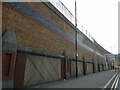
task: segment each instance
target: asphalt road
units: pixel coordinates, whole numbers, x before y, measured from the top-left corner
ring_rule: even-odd
[[[41,87],[48,88],[103,88],[110,80],[115,74],[116,73],[115,70],[108,70],[110,71],[105,71],[89,74],[84,76],[84,75],[77,78],[74,78],[66,80],[58,81],[53,83],[47,84]],[[42,86],[36,86],[33,88],[39,88]]]

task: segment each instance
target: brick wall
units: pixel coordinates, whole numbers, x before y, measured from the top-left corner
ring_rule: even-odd
[[[64,36],[53,30],[47,26],[46,26],[41,22],[39,22],[33,18],[29,15],[28,15],[24,12],[14,8],[7,3],[4,3],[2,9],[3,7],[2,12],[3,17],[2,21],[3,23],[2,30],[3,33],[5,29],[6,29],[14,31],[16,34],[17,39],[18,43],[19,46],[23,46],[32,48],[45,51],[59,54],[63,54],[63,51],[66,50],[68,56],[75,57],[75,42],[70,41],[66,36]],[[23,4],[30,9],[31,9],[39,15],[41,16],[51,23],[56,26],[60,29],[69,34],[68,36],[69,38],[69,35],[73,35],[71,36],[75,37],[75,33],[74,28],[70,25],[63,19],[48,7],[43,3],[32,2],[30,3],[21,3]],[[93,52],[89,51],[86,49],[85,49],[79,45],[78,48],[78,53],[79,57],[77,58],[80,58],[84,56],[86,60],[92,60],[93,58]],[[83,43],[88,46],[88,47],[93,48],[93,46],[92,42],[87,39],[84,35],[79,35],[78,33],[78,39]],[[74,40],[76,38],[73,38],[73,39]]]
[[[64,49],[67,48],[67,53],[70,55],[74,56],[74,52],[73,52],[75,47],[73,43],[69,41],[65,38],[57,33],[47,28],[43,25],[41,23],[41,25],[35,22],[31,18],[26,15],[25,15],[19,11],[12,8],[12,9],[7,5],[3,5],[3,27],[2,31],[4,32],[5,29],[7,29],[11,30],[15,32],[17,37],[18,43],[21,46],[29,47],[34,48],[45,51],[48,51],[60,54],[62,54]],[[38,12],[42,13],[42,15],[43,15],[51,20],[51,22],[55,22],[54,23],[58,22],[58,26],[59,24],[64,30],[69,31],[73,34],[74,34],[74,30],[70,29],[69,30],[67,29],[71,27],[65,23],[67,22],[65,22],[54,13],[55,12],[49,11],[49,8],[47,7],[42,3],[26,3],[31,5],[33,5],[29,8],[35,9]],[[58,19],[60,22],[54,20]],[[52,15],[51,17],[50,19],[50,15]],[[64,25],[65,24],[67,25]],[[62,27],[63,26],[65,27]]]

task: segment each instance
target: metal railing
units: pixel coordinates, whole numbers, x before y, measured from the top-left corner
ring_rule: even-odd
[[[75,17],[66,7],[60,0],[48,0],[51,4],[61,12],[74,26],[75,24]],[[91,35],[85,28],[84,26],[83,28],[83,25],[79,23],[78,19],[77,22],[77,28],[86,36],[93,42],[94,42],[94,39]]]

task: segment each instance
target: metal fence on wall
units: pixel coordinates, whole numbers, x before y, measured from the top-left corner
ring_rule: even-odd
[[[60,0],[48,0],[49,2],[61,12],[74,26],[75,24],[75,17],[66,7]],[[85,35],[93,42],[94,42],[94,39],[90,34],[85,27],[82,26],[84,25],[80,24],[80,23],[77,19],[77,28]]]

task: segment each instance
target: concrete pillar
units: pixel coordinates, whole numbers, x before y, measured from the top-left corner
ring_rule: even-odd
[[[83,74],[86,75],[87,74],[87,70],[86,72],[87,68],[86,62],[83,56]]]
[[[62,69],[63,69],[61,73],[64,73],[61,75],[65,75],[62,77],[65,79],[67,79],[67,56],[66,51],[65,49],[63,53],[64,59],[63,65],[64,64],[63,66],[62,64]]]
[[[102,64],[102,68],[104,72],[104,64]]]
[[[98,70],[100,73],[100,64],[98,62]]]
[[[70,78],[70,70],[68,70],[68,67],[71,67],[68,65],[72,65],[68,63],[70,62],[69,61],[67,55],[66,48],[63,53],[64,57],[64,79],[66,79]]]
[[[96,45],[96,41],[94,39],[93,46],[93,58],[94,68],[94,72],[97,72],[97,65],[98,61],[97,63],[96,52],[96,47],[97,49]]]
[[[9,30],[6,30],[2,38],[2,88],[13,88],[14,86],[14,77],[15,63],[16,59],[17,47],[17,42],[15,33]]]
[[[92,62],[93,68],[93,73],[95,73],[95,67],[94,63],[95,64],[92,58],[93,63]]]

